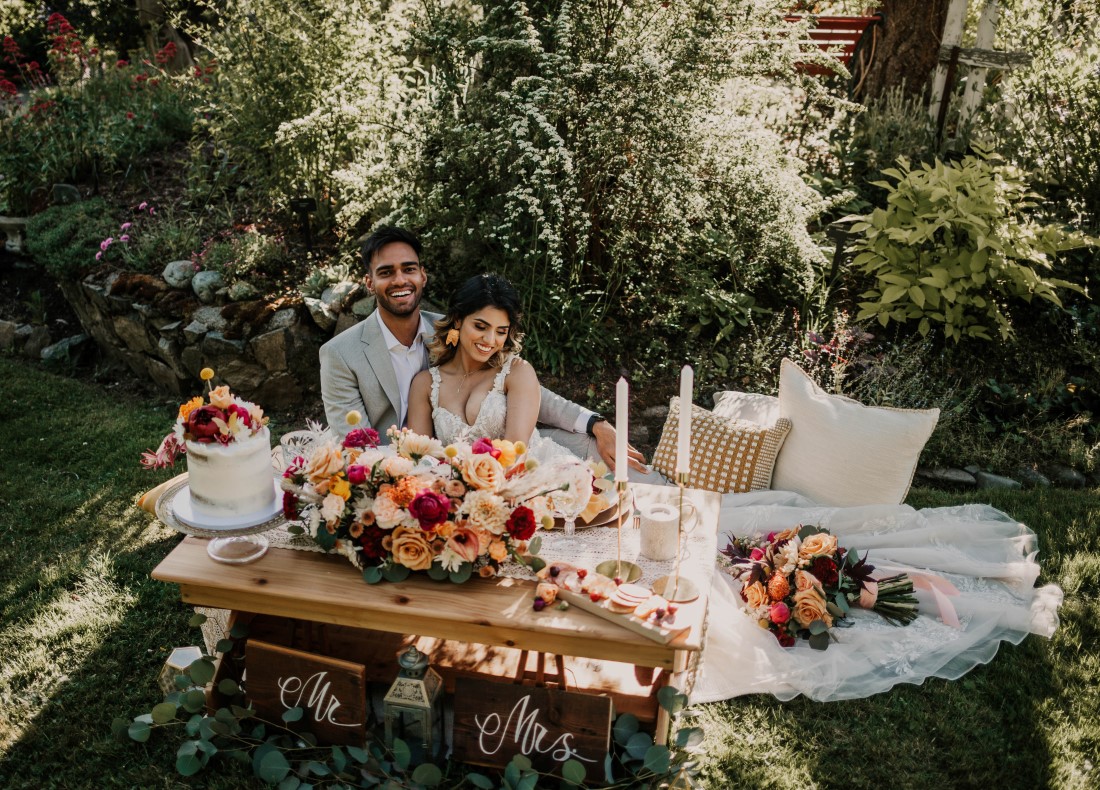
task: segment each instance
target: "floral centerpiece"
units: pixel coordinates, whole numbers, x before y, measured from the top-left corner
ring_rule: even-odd
[[[846,618],[852,606],[871,609],[896,625],[906,625],[917,617],[917,601],[913,594],[914,583],[905,573],[875,580],[871,575],[875,568],[855,553],[839,546],[836,536],[818,527],[800,525],[783,531],[747,538],[734,538],[722,552],[732,561],[732,574],[742,582],[741,596],[747,613],[763,628],[770,630],[784,647],[794,646],[798,637],[805,638],[814,649],[827,649],[830,639],[830,627],[852,624]]]
[[[164,468],[173,465],[179,455],[186,453],[186,442],[230,444],[235,441],[241,441],[263,431],[268,421],[260,406],[232,394],[228,386],[224,385],[213,387],[211,382],[215,374],[211,368],[203,368],[199,377],[207,383],[207,396],[197,396],[180,405],[176,422],[171,432],[165,437],[156,451],[147,451],[142,454],[141,463],[143,467],[150,469]]]
[[[379,435],[372,429],[355,428],[341,441],[321,439],[312,445],[307,455],[297,456],[283,473],[284,515],[303,524],[290,530],[307,533],[323,549],[340,552],[362,571],[367,582],[403,580],[411,571],[426,571],[432,578],[463,582],[475,572],[484,577],[494,576],[509,556],[523,562],[528,542],[539,526],[552,527],[556,498],[564,500],[592,489],[591,472],[579,458],[560,458],[541,465],[527,458],[524,443],[484,439],[444,446],[437,440],[405,429],[388,431],[389,445],[379,446]],[[360,418],[353,411],[348,420],[354,426]]]

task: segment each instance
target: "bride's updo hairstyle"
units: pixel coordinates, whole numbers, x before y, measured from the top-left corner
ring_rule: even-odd
[[[514,286],[503,276],[493,273],[484,273],[470,278],[454,292],[445,315],[434,323],[435,334],[428,347],[433,365],[442,365],[454,358],[458,347],[445,344],[448,331],[456,328],[464,318],[486,307],[494,307],[505,312],[509,319],[509,332],[502,351],[495,354],[488,361],[494,367],[501,367],[508,353],[519,353],[523,335],[519,328],[522,315],[520,298]]]

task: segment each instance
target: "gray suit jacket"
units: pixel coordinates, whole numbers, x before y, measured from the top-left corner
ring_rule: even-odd
[[[353,409],[360,411],[369,425],[379,432],[385,442],[385,431],[399,420],[400,394],[396,375],[376,316],[373,314],[329,340],[320,348],[321,379],[322,393],[327,421],[332,430],[343,436],[352,428],[346,422],[346,414]],[[579,416],[587,410],[543,388],[538,422],[571,434]],[[423,312],[422,316],[430,323],[440,318],[439,314]],[[588,439],[582,433],[577,439]]]

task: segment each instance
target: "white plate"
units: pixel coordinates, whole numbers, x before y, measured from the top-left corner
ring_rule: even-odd
[[[185,479],[167,489],[157,501],[156,514],[163,523],[183,533],[203,537],[224,537],[262,532],[277,526],[285,521],[282,512],[282,494],[278,479],[273,478],[272,483],[275,494],[275,500],[272,506],[262,511],[231,518],[220,519],[194,513],[191,504],[189,487]]]

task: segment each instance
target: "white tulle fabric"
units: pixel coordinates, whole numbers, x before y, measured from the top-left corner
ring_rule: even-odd
[[[922,615],[907,627],[894,627],[872,612],[854,610],[852,627],[833,629],[838,639],[824,652],[812,650],[805,641],[786,649],[739,610],[738,582],[719,571],[712,586],[706,646],[691,701],[713,701],[751,693],[770,693],[785,701],[801,694],[818,701],[863,698],[903,683],[919,684],[929,677],[955,679],[993,658],[1001,642],[1020,643],[1029,633],[1050,637],[1057,627],[1062,590],[1054,584],[1034,588],[1039,571],[1035,533],[989,505],[971,505],[917,511],[906,506],[821,507],[794,493],[771,491],[725,496],[721,510],[718,546],[725,547],[728,535],[751,535],[784,529],[797,524],[812,524],[829,529],[850,549],[869,553],[869,561],[884,573],[907,571],[936,574],[950,581],[960,594],[951,598],[962,626],[959,630],[943,624],[930,594],[917,590]]]
[[[440,374],[437,367],[429,368],[432,382],[430,399],[435,436],[445,445],[457,442],[473,442],[480,438],[504,439],[507,414],[507,396],[504,390],[504,384],[514,362],[520,357],[510,353],[494,379],[493,386],[482,402],[478,415],[473,424],[469,424],[460,416],[439,405]],[[543,463],[551,458],[571,454],[567,449],[547,438],[541,437],[536,428],[527,444],[529,456]]]

